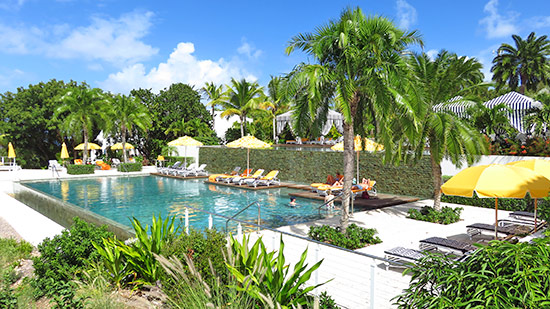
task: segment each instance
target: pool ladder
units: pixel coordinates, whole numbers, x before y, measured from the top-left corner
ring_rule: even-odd
[[[238,211],[237,213],[226,220],[226,231],[229,231],[228,226],[229,222],[235,218],[237,216],[253,205],[257,205],[258,209],[258,215],[257,228],[258,232],[260,231],[261,215],[261,206],[259,202],[257,201],[255,201],[249,204],[245,207]]]

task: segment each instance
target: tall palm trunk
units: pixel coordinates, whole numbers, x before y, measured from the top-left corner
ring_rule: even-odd
[[[525,94],[526,85],[527,81],[527,77],[526,74],[522,73],[520,73],[520,82],[521,84],[519,89],[519,93],[523,95]]]
[[[276,117],[274,112],[273,114],[273,143],[275,143],[276,139]]]
[[[430,152],[431,165],[432,169],[433,178],[434,194],[433,196],[434,200],[434,204],[433,206],[435,210],[440,210],[441,208],[440,201],[441,203],[441,191],[442,173],[440,164],[436,161],[432,152]]]
[[[88,144],[88,130],[86,126],[84,124],[83,129],[84,144],[83,155],[83,164],[86,164],[87,160]]]
[[[244,137],[244,126],[246,119],[246,117],[243,113],[243,116],[242,114],[240,118],[241,122],[240,120],[241,128],[241,137]]]
[[[121,126],[122,136],[122,142],[123,158],[123,162],[126,163],[127,163],[127,158],[126,141],[126,126],[124,125]]]
[[[342,197],[342,212],[340,220],[341,231],[345,233],[348,227],[349,223],[349,213],[350,203],[351,189],[353,176],[354,158],[354,136],[353,123],[344,123],[343,127],[344,129],[343,135],[344,137],[344,179],[343,190],[344,194]]]

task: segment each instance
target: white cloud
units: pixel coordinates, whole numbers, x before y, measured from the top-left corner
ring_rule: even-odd
[[[0,1],[0,9],[11,11],[9,10],[17,10],[22,7],[24,3],[27,0],[4,0]]]
[[[396,1],[397,11],[397,16],[399,24],[399,27],[406,29],[408,29],[417,22],[417,12],[415,8],[407,2],[404,0],[398,0]]]
[[[484,6],[484,12],[488,13],[488,16],[480,20],[480,24],[485,25],[486,36],[489,38],[498,38],[507,37],[513,34],[518,33],[518,28],[515,24],[518,14],[514,12],[510,11],[504,16],[498,13],[498,0],[491,0]]]
[[[238,62],[227,62],[222,58],[216,61],[198,59],[193,54],[195,51],[194,43],[179,43],[166,62],[161,63],[156,67],[147,72],[145,66],[140,63],[127,66],[119,72],[110,74],[107,79],[99,84],[103,89],[118,93],[127,93],[133,89],[140,88],[151,89],[156,92],[169,86],[173,83],[181,82],[193,85],[197,88],[203,87],[204,83],[212,81],[217,84],[228,83],[232,77],[237,78],[244,77],[249,80],[256,80],[256,77],[246,72]]]
[[[475,57],[483,66],[482,71],[484,75],[484,81],[489,82],[492,80],[493,73],[490,71],[492,66],[492,61],[496,55],[496,51],[500,45],[496,44],[489,47],[480,51]]]
[[[432,61],[435,60],[439,52],[438,50],[432,49],[426,52],[427,55]]]
[[[136,12],[122,15],[119,19],[104,19],[95,16],[89,26],[72,29],[66,24],[51,25],[45,28],[41,28],[30,26],[11,26],[0,24],[0,50],[8,53],[19,54],[40,54],[52,58],[75,59],[84,59],[88,61],[103,61],[119,67],[145,60],[158,53],[158,49],[144,43],[140,40],[148,33],[153,15],[151,12],[140,13]]]
[[[237,50],[238,53],[244,55],[249,59],[253,59],[256,60],[261,56],[262,52],[261,50],[257,49],[251,45],[244,39],[243,38],[242,43],[242,44]]]
[[[545,28],[550,27],[550,17],[548,16],[539,16],[531,18],[527,21],[529,25],[529,28]]]

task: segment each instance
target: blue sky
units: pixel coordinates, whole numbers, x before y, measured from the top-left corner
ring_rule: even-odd
[[[490,63],[498,46],[504,42],[510,43],[512,33],[525,37],[533,30],[539,35],[548,34],[550,27],[550,0],[519,1],[504,0],[430,1],[399,0],[385,1],[223,1],[65,0],[0,0],[0,93],[51,79],[85,81],[90,85],[114,92],[127,93],[134,88],[151,88],[156,92],[175,82],[189,83],[199,88],[206,82],[227,83],[231,77],[255,79],[264,86],[272,75],[285,74],[301,61],[308,61],[300,51],[286,57],[284,50],[290,38],[301,32],[310,32],[331,19],[337,19],[341,11],[348,6],[360,6],[366,14],[386,16],[403,28],[420,31],[425,43],[424,50],[431,54],[444,49],[481,60],[489,79]]]

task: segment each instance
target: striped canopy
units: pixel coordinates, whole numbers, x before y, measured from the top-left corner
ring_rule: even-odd
[[[543,104],[531,98],[513,91],[483,103],[486,107],[491,108],[499,104],[503,103],[513,111],[507,115],[512,126],[522,133],[526,133],[523,123],[523,118],[528,110],[532,108],[541,108]],[[473,102],[466,101],[461,97],[454,97],[446,103],[442,103],[434,106],[434,110],[437,111],[446,110],[457,114],[457,116],[462,117],[466,115],[466,109],[474,104]]]

